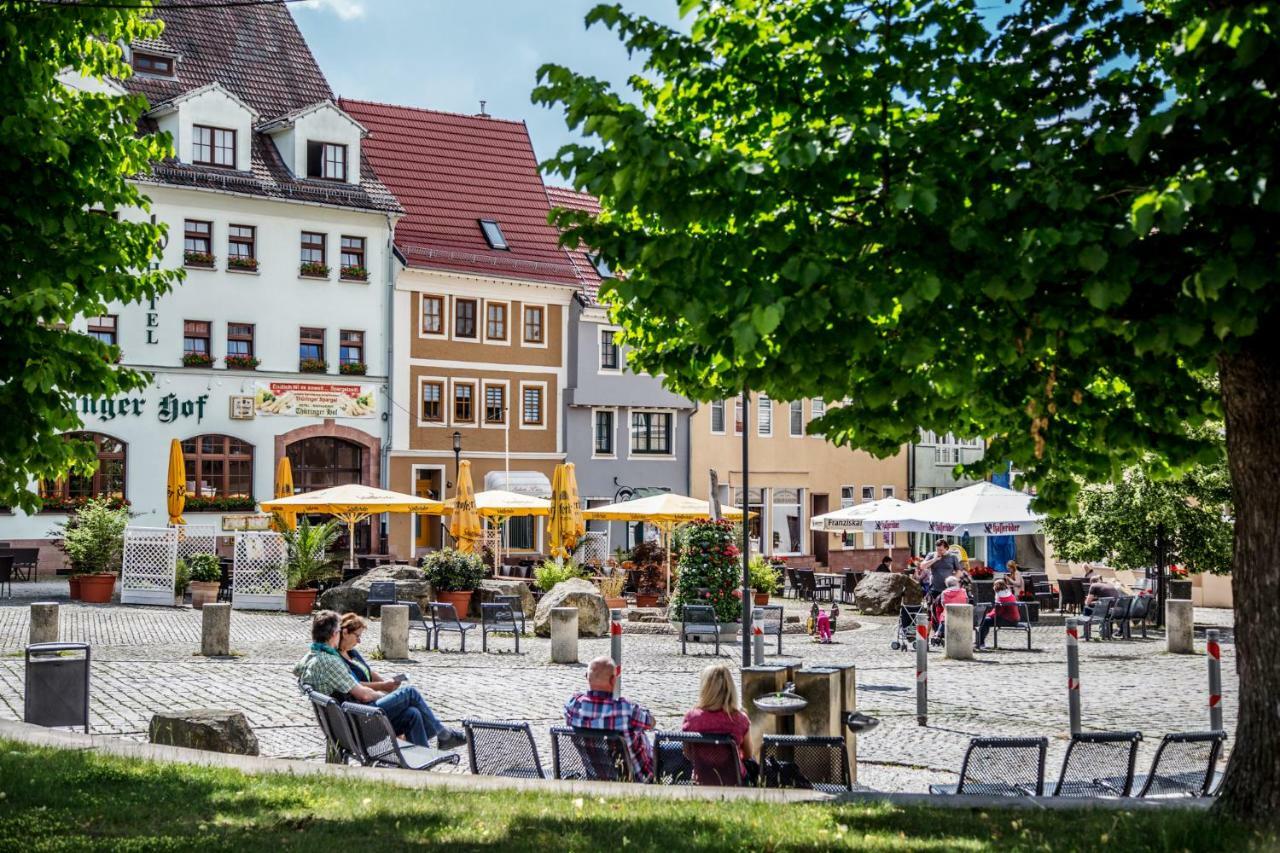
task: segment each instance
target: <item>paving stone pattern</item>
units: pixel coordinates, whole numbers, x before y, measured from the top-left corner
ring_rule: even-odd
[[[0,717],[22,717],[23,663],[31,600],[61,600],[61,640],[90,643],[93,656],[91,722],[93,731],[144,740],[150,718],[155,711],[204,707],[243,710],[259,738],[263,755],[322,760],[324,746],[310,710],[289,670],[306,648],[309,618],[275,613],[232,612],[232,659],[206,659],[199,656],[200,612],[189,609],[83,605],[66,602],[66,583],[17,584],[14,599],[0,600]],[[859,745],[859,782],[877,790],[922,792],[930,782],[953,781],[970,737],[977,735],[1045,735],[1051,738],[1047,775],[1055,775],[1068,741],[1064,636],[1063,627],[1035,628],[1030,653],[1020,632],[1004,635],[1010,648],[978,655],[973,662],[947,661],[940,652],[930,653],[930,714],[927,728],[915,724],[914,653],[893,651],[894,619],[856,616],[859,629],[839,631],[832,645],[818,645],[799,635],[784,638],[786,661],[856,663],[859,709],[883,720]],[[491,638],[489,654],[481,654],[478,632],[469,639],[467,654],[457,652],[457,637],[445,636],[446,652],[425,652],[423,631],[411,635],[412,661],[373,663],[381,673],[406,672],[441,718],[454,724],[466,717],[531,721],[549,773],[551,761],[546,728],[561,723],[563,701],[584,683],[584,667],[549,664],[549,640],[524,637],[519,656],[511,652],[511,638]],[[1163,733],[1208,728],[1206,663],[1203,656],[1166,655],[1162,635],[1153,631],[1150,640],[1081,643],[1083,721],[1087,730],[1141,730],[1145,736],[1138,767],[1148,764]],[[714,658],[711,646],[691,646],[691,655],[680,656],[677,636],[634,633],[624,640],[624,693],[651,708],[661,728],[676,728],[698,694],[698,672]],[[1228,731],[1234,731],[1237,705],[1234,647],[1228,611],[1197,610],[1197,625],[1220,627],[1223,637],[1224,713]],[[609,652],[608,638],[579,640],[581,661]],[[741,646],[723,644],[720,659],[737,668]],[[366,654],[379,644],[376,620],[364,637]]]

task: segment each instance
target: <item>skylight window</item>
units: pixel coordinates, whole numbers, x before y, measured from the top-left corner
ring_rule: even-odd
[[[598,255],[592,254],[588,254],[588,258],[602,279],[614,278],[614,275],[608,263],[603,258]]]
[[[509,246],[498,223],[494,220],[486,219],[480,219],[479,223],[485,238],[491,248],[501,250],[509,250]]]

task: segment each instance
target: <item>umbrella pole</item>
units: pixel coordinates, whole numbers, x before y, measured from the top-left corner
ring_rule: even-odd
[[[354,534],[355,522],[349,519],[348,524],[349,556],[349,570],[355,571],[354,544]]]

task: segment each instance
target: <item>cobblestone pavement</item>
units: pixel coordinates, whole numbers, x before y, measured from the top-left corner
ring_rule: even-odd
[[[198,657],[200,613],[191,609],[84,605],[66,602],[66,582],[15,585],[14,599],[0,599],[0,717],[22,717],[23,661],[31,600],[61,600],[61,639],[92,644],[92,730],[145,740],[148,721],[155,711],[207,707],[242,710],[257,733],[264,755],[320,760],[324,747],[310,708],[298,691],[289,670],[306,648],[308,619],[276,613],[233,612],[231,659]],[[882,719],[882,725],[859,741],[859,783],[879,790],[922,792],[930,782],[953,781],[970,736],[995,734],[1050,736],[1049,776],[1056,772],[1068,741],[1063,627],[1035,628],[1030,652],[1020,632],[1006,635],[1010,648],[978,655],[973,662],[948,661],[939,653],[930,654],[929,725],[921,728],[915,721],[914,654],[891,650],[894,619],[855,616],[861,627],[837,632],[833,645],[816,645],[803,636],[786,636],[783,647],[787,661],[856,663],[859,710]],[[407,673],[442,719],[455,723],[467,716],[531,721],[549,768],[548,726],[560,723],[563,701],[583,684],[584,667],[549,664],[549,640],[525,637],[516,656],[510,638],[491,638],[490,654],[479,653],[479,636],[472,637],[466,654],[458,653],[455,637],[445,637],[446,652],[423,652],[423,632],[412,633],[412,661],[375,663],[379,670]],[[1161,734],[1208,728],[1205,656],[1168,655],[1158,631],[1147,640],[1081,643],[1083,721],[1087,730],[1141,730],[1145,735],[1138,766],[1149,763]],[[681,657],[676,636],[636,633],[624,640],[624,693],[654,710],[660,728],[676,728],[697,695],[698,673],[714,656],[708,646]],[[1197,625],[1223,628],[1224,713],[1227,730],[1234,731],[1237,705],[1234,646],[1229,611],[1197,609]],[[578,652],[584,662],[609,650],[609,639],[581,639]],[[736,667],[741,655],[736,645],[722,647],[721,659]],[[375,620],[364,638],[366,651],[377,647],[379,626]]]

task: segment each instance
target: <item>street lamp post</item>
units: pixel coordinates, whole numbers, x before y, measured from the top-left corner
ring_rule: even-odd
[[[749,446],[748,411],[749,391],[744,387],[742,395],[742,511],[742,585],[741,590],[742,618],[742,664],[744,668],[751,665],[751,624],[752,608],[749,571],[750,558],[749,517]]]
[[[460,468],[460,458],[462,446],[462,436],[460,432],[456,431],[452,435],[453,445],[453,449],[455,456],[455,489],[457,484]]]

